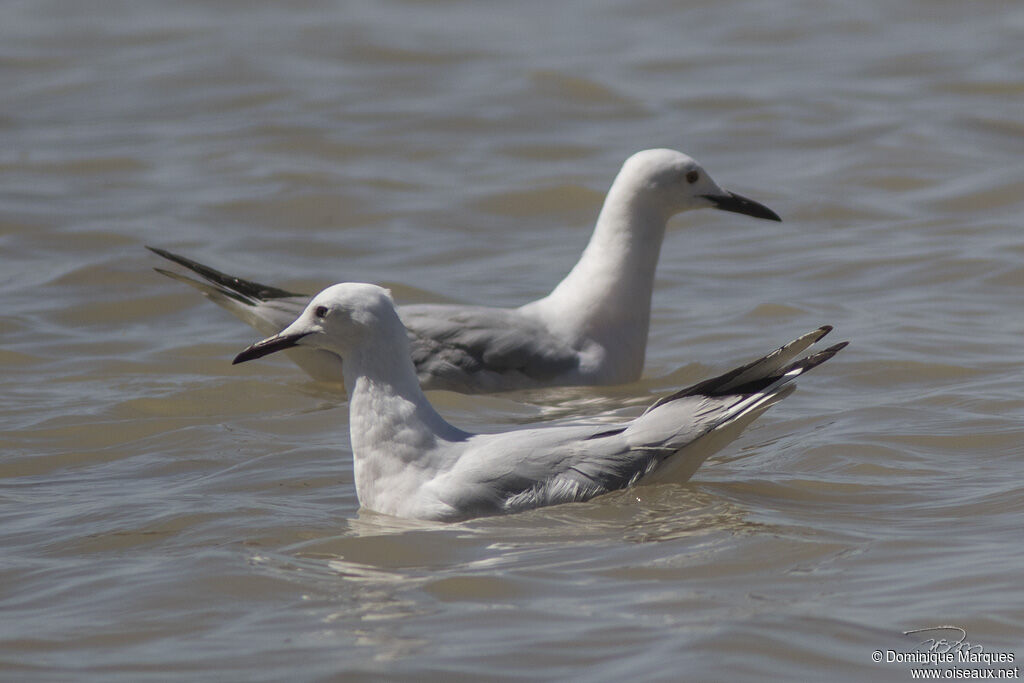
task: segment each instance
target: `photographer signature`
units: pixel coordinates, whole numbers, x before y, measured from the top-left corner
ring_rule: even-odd
[[[927,638],[920,643],[919,647],[926,647],[926,652],[947,653],[951,652],[980,653],[984,651],[982,644],[973,644],[967,641],[967,633],[965,629],[952,625],[942,625],[933,627],[903,631],[904,635],[935,632],[954,632],[947,635],[955,637],[951,640],[938,636]]]

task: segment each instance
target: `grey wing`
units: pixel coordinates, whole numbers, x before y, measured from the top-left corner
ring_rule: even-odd
[[[573,501],[580,501],[639,482],[686,482],[710,454],[724,446],[770,406],[793,392],[795,378],[825,362],[847,345],[843,342],[799,359],[799,354],[829,330],[824,327],[754,362],[660,399],[633,421],[616,426],[554,427],[516,431],[493,435],[475,435],[455,469],[439,484],[438,497],[469,516],[508,512]]]
[[[668,460],[672,463],[672,477],[663,480],[681,483],[687,480],[705,459],[728,441],[708,442],[708,448],[693,449],[731,417],[734,402],[727,399],[692,396],[677,400],[660,410],[646,414],[628,424],[562,428],[556,427],[517,431],[496,435],[476,435],[470,450],[453,473],[449,484],[442,485],[439,493],[446,503],[470,516],[506,513],[569,502],[585,501],[601,494],[633,486]]]
[[[568,502],[588,500],[598,495],[630,486],[654,468],[673,451],[665,448],[635,448],[624,436],[625,426],[609,429],[607,425],[598,426],[541,428],[494,435],[479,435],[447,483],[442,484],[438,493],[448,504],[470,516],[507,513]]]
[[[447,388],[484,391],[522,386],[541,385],[576,368],[580,357],[575,349],[554,335],[539,322],[513,310],[487,307],[424,304],[399,307],[398,312],[408,331],[413,360],[423,385],[427,388]]]

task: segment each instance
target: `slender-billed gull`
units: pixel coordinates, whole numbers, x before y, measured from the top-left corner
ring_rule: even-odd
[[[448,521],[583,500],[648,479],[686,481],[710,452],[686,448],[708,439],[734,425],[747,423],[796,387],[790,381],[828,359],[847,344],[841,343],[808,356],[802,353],[832,329],[824,326],[749,364],[657,400],[640,417],[617,425],[551,426],[491,434],[470,434],[449,424],[432,407],[420,387],[410,353],[409,340],[387,290],[370,284],[344,283],[330,287],[314,297],[298,319],[276,335],[250,346],[235,358],[235,364],[294,347],[326,350],[344,359],[343,374],[348,397],[349,425],[357,495],[362,507],[395,516]]]
[[[545,297],[517,308],[427,304],[402,306],[397,310],[408,331],[412,356],[421,385],[427,389],[446,389],[469,393],[547,386],[615,384],[638,380],[643,368],[648,333],[654,276],[668,219],[679,212],[708,207],[776,221],[781,219],[767,207],[721,188],[694,159],[674,150],[655,149],[635,153],[624,164],[608,193],[589,243],[572,271]],[[171,252],[150,247],[155,253],[186,268],[201,279],[164,270],[156,270],[195,287],[265,335],[273,334],[295,319],[310,297],[230,276]],[[317,380],[341,381],[340,358],[329,350],[300,348],[289,351],[290,358]]]

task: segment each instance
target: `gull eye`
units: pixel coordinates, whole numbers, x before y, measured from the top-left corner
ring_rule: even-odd
[[[690,184],[694,184],[699,180],[700,176],[699,172],[695,170],[692,170],[687,173],[685,177],[686,181]]]
[[[328,309],[326,306],[320,305],[314,311],[315,316],[318,318],[323,318],[328,314]]]

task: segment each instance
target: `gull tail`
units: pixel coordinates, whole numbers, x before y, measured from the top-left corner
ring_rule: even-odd
[[[292,292],[227,274],[185,257],[163,249],[146,245],[148,250],[199,275],[206,282],[200,282],[179,274],[155,267],[157,272],[193,285],[205,293],[213,292],[239,302],[251,305],[277,298],[310,297],[306,295]]]
[[[749,398],[772,393],[802,374],[826,361],[849,343],[842,342],[812,355],[796,360],[803,352],[834,329],[826,325],[799,337],[763,357],[716,377],[703,381],[660,399],[650,406],[645,413],[672,401],[689,396],[723,397],[733,395]]]
[[[708,457],[732,441],[754,420],[770,407],[788,396],[796,389],[795,379],[830,359],[847,346],[849,342],[841,342],[817,352],[801,357],[804,351],[831,331],[831,326],[825,326],[802,336],[759,359],[718,376],[698,383],[658,400],[644,412],[644,416],[656,409],[685,399],[707,401],[715,414],[707,425],[703,435],[689,443],[669,457],[650,475],[644,479],[644,483],[679,482],[686,481]]]
[[[308,295],[293,292],[227,274],[183,256],[156,247],[146,246],[150,251],[185,269],[187,274],[155,267],[157,272],[193,287],[214,302],[254,328],[266,337],[275,334],[295,320],[301,313],[310,299]],[[296,348],[284,352],[314,379],[330,382],[341,382],[341,359],[332,353],[316,349]]]
[[[196,261],[163,249],[147,246],[150,251],[186,269],[190,274],[184,274],[160,268],[153,268],[159,273],[194,287],[205,296],[266,335],[274,334],[294,320],[303,308],[308,296],[226,274]],[[198,275],[199,279],[189,275]]]
[[[724,395],[738,395],[742,397],[729,411],[727,421],[739,419],[749,413],[759,414],[775,403],[789,395],[797,386],[791,383],[799,376],[823,363],[847,346],[849,342],[841,342],[796,361],[766,376],[750,379],[745,383],[736,385],[734,380],[724,391]],[[705,395],[713,395],[714,389],[705,389]]]

